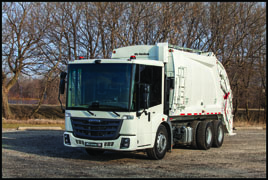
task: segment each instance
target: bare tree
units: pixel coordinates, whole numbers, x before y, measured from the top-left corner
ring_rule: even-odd
[[[41,47],[40,48],[41,53],[42,51],[42,55],[40,58],[45,62],[46,62],[45,66],[46,72],[45,70],[43,81],[44,79],[44,85],[41,91],[41,94],[40,99],[37,106],[33,110],[29,116],[33,117],[35,113],[39,110],[44,100],[45,95],[47,94],[47,90],[52,81],[56,78],[60,71],[59,66],[60,65],[65,62],[63,56],[64,56],[62,47],[64,34],[66,31],[65,23],[68,16],[67,16],[62,12],[57,10],[57,4],[49,4],[48,9],[49,10],[51,15],[50,19],[51,23],[51,27],[47,32],[42,41],[47,42]]]
[[[27,74],[31,73],[30,71],[34,68],[41,63],[37,61],[38,51],[36,51],[37,47],[41,46],[40,42],[49,26],[48,16],[47,12],[41,8],[46,4],[40,3],[2,3],[3,12],[2,25],[3,29],[2,48],[2,58],[3,62],[2,67],[2,108],[4,118],[11,118],[12,116],[11,112],[9,108],[7,96],[10,89],[16,82],[18,78],[21,73]]]
[[[130,2],[65,2],[37,3],[32,2],[18,3],[11,3],[3,2],[2,7],[2,97],[3,115],[8,118],[11,116],[7,101],[7,94],[12,86],[18,86],[18,77],[22,74],[30,76],[34,74],[44,78],[39,108],[52,81],[57,81],[59,71],[65,69],[68,61],[85,55],[89,58],[110,58],[113,49],[125,46],[133,45],[148,44],[152,45],[158,42],[168,42],[175,45],[207,51],[212,51],[222,63],[227,71],[231,84],[234,96],[233,102],[234,106],[234,114],[236,115],[238,107],[243,107],[247,109],[254,107],[266,107],[266,4],[257,2],[140,2],[136,3]],[[13,95],[17,94],[12,91]],[[248,118],[250,119],[248,110]]]

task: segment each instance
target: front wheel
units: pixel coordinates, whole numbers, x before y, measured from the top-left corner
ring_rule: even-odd
[[[157,132],[155,141],[154,146],[153,148],[147,149],[147,154],[149,158],[157,160],[162,159],[165,155],[167,150],[168,138],[168,134],[166,129],[164,125],[160,125]]]

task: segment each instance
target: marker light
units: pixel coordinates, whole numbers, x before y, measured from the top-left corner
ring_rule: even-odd
[[[132,59],[136,59],[136,56],[130,56],[130,61]]]
[[[98,58],[96,61],[95,59],[95,64],[100,64],[101,62],[100,58],[99,60]]]

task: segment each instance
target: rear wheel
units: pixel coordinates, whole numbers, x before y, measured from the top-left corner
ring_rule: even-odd
[[[215,147],[221,147],[223,143],[224,137],[224,132],[222,122],[219,120],[215,120],[212,122],[213,128],[213,142],[212,146]]]
[[[199,149],[203,149],[205,150],[210,149],[210,148],[212,145],[213,137],[212,139],[213,135],[213,132],[212,123],[207,121],[201,121],[197,129],[197,144]]]
[[[154,146],[153,148],[149,149],[147,149],[147,154],[149,158],[157,160],[162,159],[165,155],[167,150],[168,138],[168,134],[166,129],[164,125],[160,125],[157,132],[155,141]]]

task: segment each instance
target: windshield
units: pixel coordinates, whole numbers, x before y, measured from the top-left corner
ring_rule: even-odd
[[[130,91],[133,86],[131,82],[132,64],[108,64],[70,64],[68,71],[68,80],[67,109],[88,110],[101,110],[124,111],[129,111],[130,107],[130,103],[129,102],[132,97],[130,97],[131,92]]]

